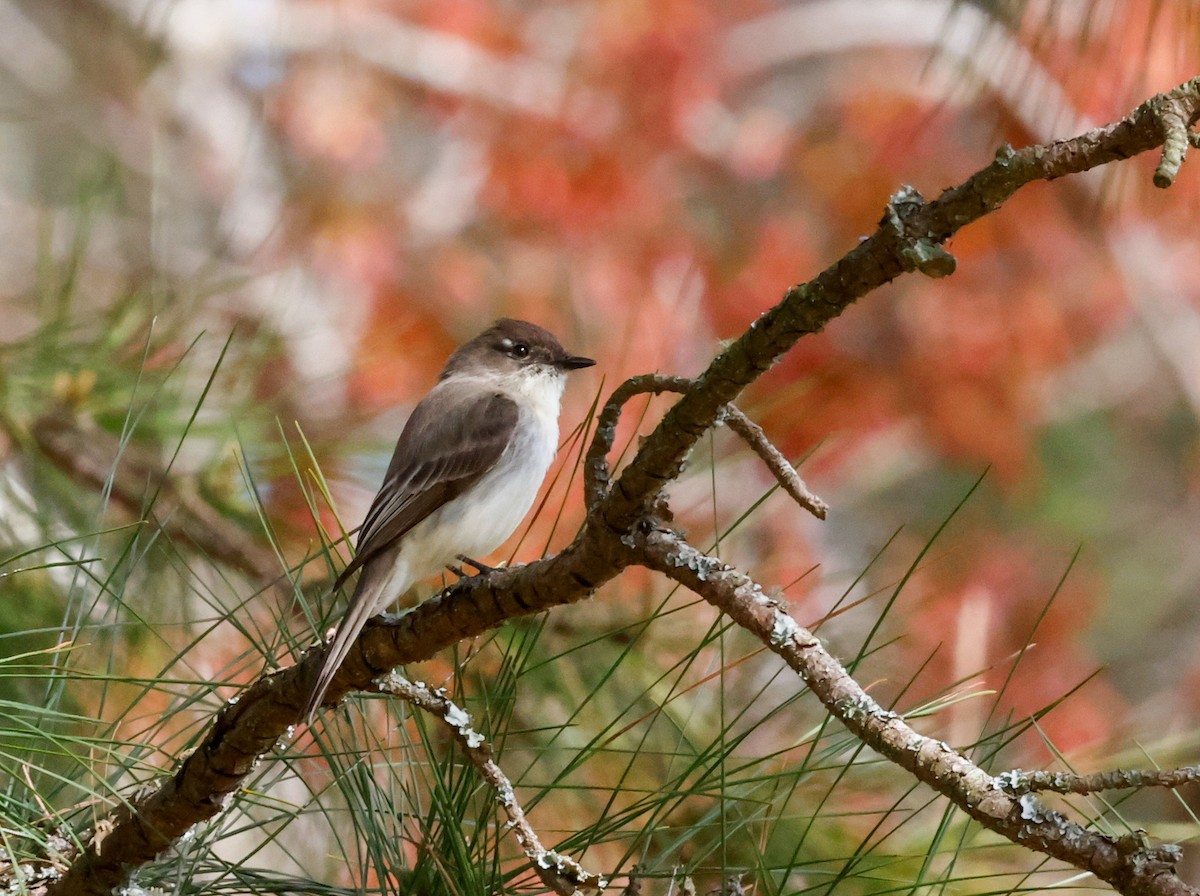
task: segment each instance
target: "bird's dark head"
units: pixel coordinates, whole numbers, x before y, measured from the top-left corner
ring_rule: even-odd
[[[522,371],[562,374],[567,371],[591,366],[595,363],[592,359],[568,353],[553,334],[541,327],[526,321],[502,318],[478,336],[463,345],[451,356],[442,372],[440,379],[445,379],[449,376]]]

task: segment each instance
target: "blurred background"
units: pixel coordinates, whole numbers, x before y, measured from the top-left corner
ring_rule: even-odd
[[[944,0],[576,0],[564,3],[493,0],[0,0],[0,537],[4,542],[0,744],[10,775],[2,810],[38,853],[51,833],[82,829],[133,783],[156,780],[237,688],[304,649],[342,606],[324,591],[349,549],[332,543],[362,519],[405,417],[454,347],[500,315],[533,319],[600,363],[568,386],[561,464],[539,516],[501,552],[524,561],[565,545],[582,517],[578,425],[625,376],[652,371],[692,376],[782,294],[851,249],[903,183],[934,196],[989,162],[997,148],[1072,136],[1200,73],[1200,5],[1193,1],[973,3]],[[1102,767],[1196,762],[1200,671],[1200,252],[1200,172],[1188,163],[1172,190],[1153,190],[1149,157],[1052,184],[1035,184],[951,242],[959,271],[943,281],[909,277],[865,299],[770,372],[741,402],[833,508],[821,524],[771,490],[771,476],[725,431],[706,439],[671,496],[689,536],[780,593],[880,699],[991,767]],[[816,703],[703,606],[634,570],[583,604],[464,647],[420,673],[452,688],[500,739],[546,840],[623,879],[638,861],[661,893],[676,873],[718,883],[736,870],[767,892],[931,886],[1033,888],[1071,875],[997,845],[826,725]],[[367,700],[297,739],[240,807],[189,847],[185,880],[242,893],[302,879],[378,891],[438,892],[482,855],[479,891],[534,886],[445,740],[400,710]],[[1096,824],[1186,840],[1196,835],[1186,793],[1071,806]],[[631,403],[618,446],[635,444],[667,404]],[[463,806],[477,810],[479,829],[462,833]]]

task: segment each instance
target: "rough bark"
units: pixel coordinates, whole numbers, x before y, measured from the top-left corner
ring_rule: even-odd
[[[1023,185],[1079,172],[1155,149],[1163,151],[1154,182],[1169,186],[1182,163],[1200,107],[1200,77],[1142,104],[1125,119],[1074,138],[1019,150],[1003,147],[991,164],[931,202],[906,186],[892,198],[876,231],[817,277],[787,290],[781,301],[724,350],[697,380],[680,384],[684,391],[615,481],[610,481],[603,450],[623,401],[638,390],[619,391],[603,414],[588,469],[589,513],[580,531],[567,549],[550,559],[465,580],[396,621],[375,620],[367,626],[325,697],[331,704],[353,689],[371,689],[374,679],[398,665],[424,659],[461,639],[477,636],[509,620],[587,598],[630,564],[644,565],[683,583],[756,634],[806,681],[832,714],[870,746],[940,792],[981,823],[1021,845],[1087,869],[1125,894],[1196,893],[1173,873],[1178,850],[1101,836],[1043,808],[1031,794],[1012,790],[942,743],[920,736],[900,718],[879,708],[817,642],[766,598],[753,580],[694,551],[659,522],[663,487],[679,475],[687,453],[745,387],[773,365],[806,334],[818,332],[855,300],[908,271],[943,277],[955,266],[942,244],[960,228],[997,209]],[[154,793],[121,807],[49,892],[56,894],[105,894],[122,884],[130,871],[154,858],[195,824],[213,817],[236,793],[255,764],[300,718],[308,690],[323,656],[317,648],[294,667],[263,677],[218,714],[202,743]]]

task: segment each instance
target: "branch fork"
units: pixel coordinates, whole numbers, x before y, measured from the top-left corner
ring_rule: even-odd
[[[681,377],[650,375],[632,377],[615,390],[599,415],[595,436],[587,452],[588,479],[584,486],[588,507],[597,507],[611,489],[611,475],[607,458],[613,447],[618,420],[625,404],[638,394],[686,393],[695,386],[696,381]],[[770,441],[761,428],[731,402],[720,408],[712,426],[726,425],[744,440],[766,465],[780,486],[801,506],[820,519],[826,519],[828,505],[811,491],[791,464]]]
[[[1157,120],[1160,130],[1162,145],[1161,159],[1153,178],[1154,186],[1165,189],[1173,185],[1185,158],[1189,146],[1200,147],[1200,135],[1191,129],[1200,117],[1194,100],[1196,91],[1200,90],[1200,77],[1149,101],[1150,112]]]
[[[584,469],[588,518],[576,539],[557,556],[463,580],[398,619],[367,625],[327,695],[331,702],[352,688],[368,688],[379,675],[517,618],[587,598],[627,566],[641,564],[683,584],[758,637],[802,678],[834,716],[868,745],[945,796],[973,818],[1016,843],[1073,864],[1131,896],[1198,894],[1175,875],[1176,847],[1150,847],[1140,839],[1115,839],[1084,828],[1043,807],[1031,791],[1019,795],[945,744],[922,735],[871,699],[835,659],[751,578],[696,550],[655,518],[666,484],[676,478],[696,440],[721,421],[740,431],[792,496],[817,514],[825,506],[805,489],[792,468],[731,409],[738,395],[806,335],[818,332],[853,302],[908,271],[943,277],[953,270],[953,259],[942,245],[962,227],[997,209],[1025,184],[1076,173],[1151,150],[1162,152],[1154,183],[1170,185],[1197,135],[1190,131],[1200,113],[1200,77],[1142,104],[1123,120],[1067,140],[1017,150],[1003,149],[992,163],[932,201],[908,187],[892,198],[880,227],[813,280],[787,289],[780,301],[727,346],[698,378],[638,377],[620,386],[602,411]],[[322,649],[315,649],[293,667],[263,677],[221,711],[197,748],[152,796],[117,809],[103,843],[84,846],[49,894],[106,894],[122,884],[130,870],[153,859],[193,825],[216,815],[256,764],[300,718]],[[615,479],[607,462],[623,403],[636,394],[663,392],[680,395]],[[463,750],[481,750],[484,746],[459,728]],[[438,703],[448,725],[451,708]],[[558,866],[548,850],[541,858]]]

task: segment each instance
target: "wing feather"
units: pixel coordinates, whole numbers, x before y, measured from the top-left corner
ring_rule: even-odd
[[[356,556],[339,576],[334,587],[339,588],[352,573],[392,547],[405,534],[440,507],[462,494],[497,463],[510,441],[518,419],[518,406],[499,392],[479,395],[478,390],[440,387],[418,404],[401,434],[383,482],[367,514],[359,534]]]

